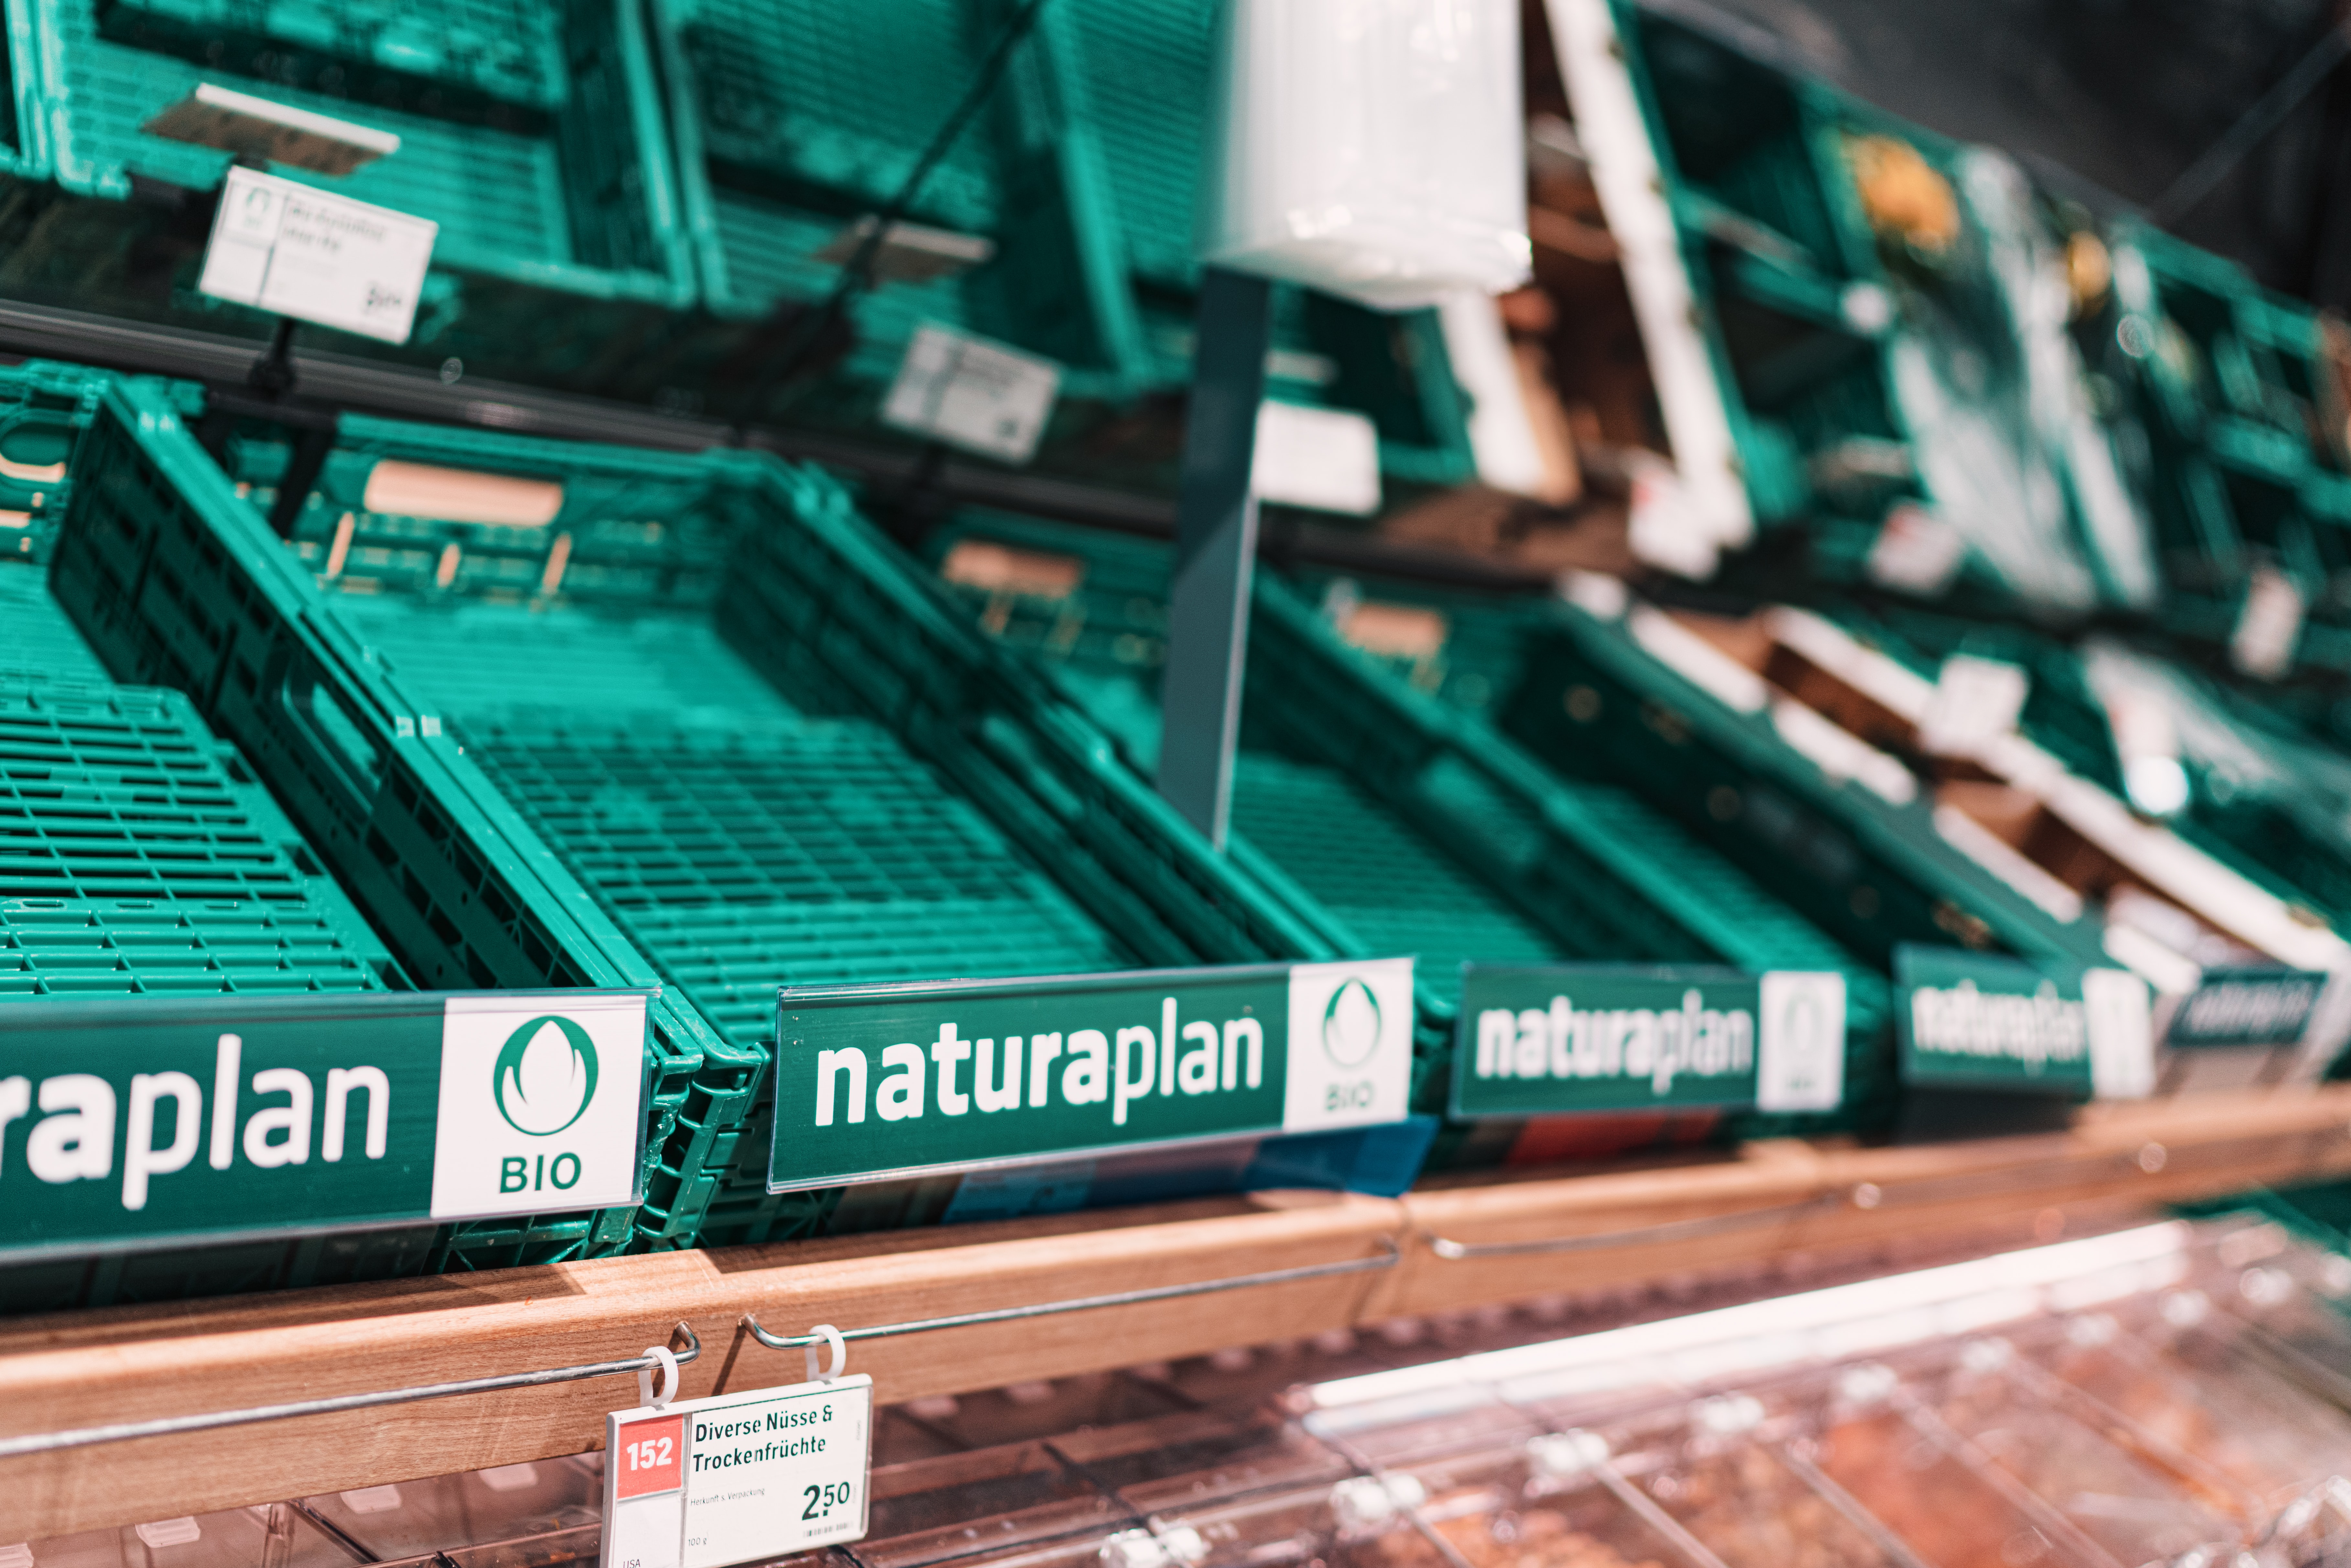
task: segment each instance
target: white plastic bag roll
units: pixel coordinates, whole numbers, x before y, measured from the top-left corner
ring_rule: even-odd
[[[1464,287],[1495,294],[1519,286],[1530,277],[1517,0],[1228,0],[1222,21],[1198,235],[1202,262],[1305,284],[1385,310],[1426,307]]]

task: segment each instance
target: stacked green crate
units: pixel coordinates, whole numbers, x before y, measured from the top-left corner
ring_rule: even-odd
[[[2141,511],[2064,328],[2063,252],[2024,177],[1998,153],[1950,144],[1815,82],[1792,78],[1670,16],[1609,0],[1625,61],[1666,186],[1666,196],[1754,513],[1764,528],[1802,524],[1813,572],[1850,579],[1874,573],[1929,594],[1952,591],[1931,567],[1912,574],[1879,546],[1886,524],[1951,530],[1963,545],[1959,591],[2063,611],[2149,604],[2158,591]]]
[[[1362,594],[1441,616],[1441,645],[1418,654],[1405,673],[1424,690],[1503,729],[1562,779],[1617,786],[1718,852],[1790,907],[1885,973],[1896,946],[1906,942],[1993,949],[2058,966],[2109,964],[2095,918],[2063,918],[1944,838],[1930,789],[1878,775],[1874,784],[1851,769],[1852,757],[1829,759],[1796,743],[1809,727],[1748,670],[1655,607],[1633,603],[1611,580],[1589,579],[1568,599],[1465,594],[1398,580],[1322,582],[1332,612]]]
[[[764,1062],[779,985],[1064,973],[1329,956],[1330,946],[1231,872],[1148,790],[1102,759],[1102,741],[1075,711],[975,635],[854,512],[844,491],[819,476],[738,452],[687,456],[501,438],[350,419],[279,560],[315,580],[310,614],[417,719],[462,753],[465,787],[560,872],[712,1037]],[[833,1220],[834,1193],[768,1196],[764,1187],[771,1106],[757,1093],[686,1108],[679,1122],[705,1145],[661,1204],[706,1240],[758,1240]],[[540,486],[538,522],[486,521],[455,497],[485,481]],[[952,1184],[860,1197],[855,1223],[936,1218]],[[273,497],[286,449],[266,439],[238,440],[230,464],[257,501]],[[438,507],[388,499],[385,486],[432,474]]]
[[[317,994],[406,988],[401,969],[236,750],[215,735],[180,692],[118,685],[56,598],[42,564],[0,557],[0,1030],[10,997]],[[427,1226],[393,1231],[121,1253],[0,1267],[0,1312],[42,1311],[406,1274],[445,1265],[455,1239],[447,1228]],[[0,462],[38,470],[38,484],[44,528],[68,512],[75,486],[104,484],[102,458],[81,449],[77,437],[98,417],[105,377],[36,364],[0,375]]]
[[[316,588],[181,422],[181,392],[154,382],[107,382],[75,451],[76,481],[64,503],[49,591],[110,671],[188,695],[213,732],[231,741],[293,823],[314,862],[333,875],[413,986],[424,990],[656,986],[660,981],[527,833],[467,788],[475,776],[435,726],[422,725],[316,607]],[[439,1228],[404,1272],[549,1262],[693,1240],[701,1211],[678,1204],[723,1139],[723,1125],[753,1094],[764,1058],[730,1046],[681,1003],[662,997],[652,1009],[653,1079],[646,1112],[646,1203],[596,1211],[524,1216]]]
[[[992,258],[947,277],[887,278],[856,303],[840,390],[862,418],[919,326],[929,320],[1002,340],[1060,362],[1065,396],[1117,400],[1181,387],[1189,376],[1197,273],[1191,237],[1210,69],[1214,6],[1206,0],[1118,0],[1113,4],[1045,7],[987,105],[930,174],[908,220],[988,244]],[[652,14],[662,47],[686,214],[710,309],[737,327],[651,373],[676,382],[708,375],[717,413],[750,413],[726,405],[798,329],[794,310],[824,300],[835,285],[850,225],[892,202],[925,149],[972,82],[1016,7],[977,0],[908,0],[848,7],[815,0],[657,0]],[[1466,401],[1452,382],[1434,312],[1392,318],[1299,289],[1282,289],[1270,374],[1274,396],[1363,411],[1379,426],[1384,467],[1405,479],[1452,483],[1472,476]],[[796,416],[825,418],[831,399],[804,399]]]
[[[2311,308],[2262,290],[2240,267],[2150,229],[2130,225],[2115,235],[2113,299],[2079,329],[2104,371],[2126,392],[2147,431],[2153,511],[2170,595],[2165,612],[2173,630],[2209,644],[2231,643],[2249,613],[2248,591],[2258,572],[2273,573],[2294,590],[2278,657],[2239,652],[2252,673],[2275,676],[2296,664],[2337,674],[2351,668],[2351,441],[2341,351],[2330,351],[2320,317]]]
[[[679,160],[684,211],[707,303],[720,318],[755,323],[783,304],[811,304],[829,294],[840,267],[820,256],[857,218],[877,212],[895,196],[935,133],[976,79],[1010,10],[958,0],[844,6],[810,0],[657,0],[653,9]],[[1109,197],[1091,128],[1068,102],[1041,37],[1021,45],[997,92],[929,175],[907,220],[993,246],[993,259],[946,276],[886,282],[858,303],[848,374],[859,385],[886,384],[914,329],[930,319],[1005,340],[1062,361],[1074,387],[1131,388],[1147,379],[1134,312],[1102,240]]]
[[[273,165],[274,172],[437,222],[441,229],[411,352],[434,363],[451,356],[490,374],[590,377],[618,341],[695,301],[692,265],[675,207],[670,155],[642,17],[628,0],[427,0],[415,5],[246,5],[229,0],[28,0],[10,60],[21,103],[19,133],[55,187],[17,203],[8,273],[12,293],[252,332],[266,329],[262,317],[194,296],[192,283],[229,153],[150,134],[142,127],[206,82],[400,136],[400,150],[340,177]],[[337,340],[347,350],[382,351],[360,339]]]
[[[1849,985],[1852,1104],[1875,1108],[1885,1085],[1876,1053],[1888,1004],[1883,977],[1625,788],[1551,775],[1479,718],[1447,708],[1343,643],[1290,589],[1261,576],[1254,602],[1242,730],[1232,787],[1230,855],[1345,954],[1416,956],[1425,1028],[1445,1038],[1453,1027],[1463,963],[1609,961],[1843,970]],[[992,513],[967,512],[934,541],[943,575],[977,609],[981,628],[1035,659],[1111,733],[1129,767],[1144,777],[1155,771],[1159,740],[1158,681],[1165,653],[1168,551],[1161,545]],[[1498,1132],[1453,1152],[1452,1158],[1490,1157]],[[1423,1083],[1427,1109],[1443,1103],[1439,1076]]]
[[[1933,679],[1943,660],[1956,653],[2013,664],[2026,670],[2031,685],[2018,727],[2072,770],[2165,822],[2183,838],[2274,894],[2342,929],[2351,929],[2351,759],[2311,739],[2280,717],[2163,652],[2099,638],[2076,645],[2019,626],[1985,624],[1915,612],[1888,614],[1847,605],[1832,611],[1841,623],[1926,678]],[[2156,776],[2134,781],[2119,747],[2111,698],[2162,711],[2168,747],[2149,756]]]

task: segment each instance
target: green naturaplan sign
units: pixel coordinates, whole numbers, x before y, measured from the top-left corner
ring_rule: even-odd
[[[789,988],[779,993],[775,1131],[768,1186],[775,1192],[1066,1158],[1155,1145],[1362,1126],[1402,1120],[1407,1113],[1414,1012],[1412,960],[1381,960],[1011,979]]]
[[[2320,1003],[2332,977],[2323,971],[2273,968],[2207,968],[2195,989],[2179,1001],[2168,1019],[2164,1043],[2172,1049],[2276,1047],[2302,1044],[2319,1017]]]
[[[2022,961],[1954,949],[1904,945],[1895,952],[1895,972],[1901,1075],[1905,1084],[1936,1088],[2016,1092],[2079,1099],[2134,1097],[2151,1092],[2154,1082],[2151,1002],[2147,982],[2124,969],[2091,968],[2060,978]]]
[[[1715,967],[1588,966],[1497,967],[1465,965],[1452,1089],[1452,1114],[1467,1119],[1714,1107],[1754,1107],[1771,1112],[1833,1111],[1842,1096],[1846,1006],[1844,977],[1833,972],[1773,972],[1757,977]]]
[[[0,1003],[0,1255],[82,1251],[155,1243],[594,1208],[640,1201],[650,992],[574,991],[31,1000]]]

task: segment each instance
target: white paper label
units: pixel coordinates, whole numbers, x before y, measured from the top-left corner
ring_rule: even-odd
[[[2154,1045],[2151,998],[2147,983],[2137,975],[2122,969],[2093,968],[2084,971],[2081,983],[2092,1071],[2093,1094],[2099,1099],[2141,1098],[2152,1093],[2155,1086]]]
[[[1257,423],[1251,476],[1251,488],[1259,498],[1283,504],[1353,515],[1368,515],[1378,511],[1382,497],[1376,428],[1367,416],[1349,411],[1314,408],[1271,401],[1261,403]]]
[[[204,294],[396,343],[409,340],[438,224],[241,167],[229,170],[198,287]]]
[[[908,347],[881,413],[884,423],[1015,464],[1024,464],[1031,458],[1057,399],[1061,370],[1054,362],[935,325],[918,329]]]
[[[1767,1113],[1835,1111],[1842,1103],[1846,1028],[1846,986],[1844,975],[1834,972],[1774,972],[1761,976],[1757,1065],[1757,1108]]]
[[[1918,745],[1932,755],[1965,756],[2015,728],[2031,689],[2026,671],[2016,664],[1966,655],[1954,655],[1945,660],[1918,727]]]
[[[1904,502],[1891,507],[1867,557],[1866,569],[1870,579],[1880,585],[1928,597],[1939,596],[1949,588],[1966,559],[1967,540],[1959,529],[1915,503]]]
[[[2239,621],[2231,639],[2231,661],[2239,671],[2260,679],[2275,680],[2290,669],[2306,611],[2303,596],[2295,582],[2272,567],[2262,565],[2252,571]]]
[[[609,1416],[602,1568],[716,1568],[860,1540],[867,1531],[872,1419],[872,1379],[856,1375],[615,1412]]]
[[[1392,1123],[1408,1114],[1414,1009],[1413,959],[1402,959],[1294,965],[1289,977],[1289,1029],[1283,1131],[1312,1131]]]
[[[436,1218],[579,1210],[631,1203],[636,1195],[647,1008],[643,995],[517,998],[484,993],[450,997],[445,1004],[431,1213]]]

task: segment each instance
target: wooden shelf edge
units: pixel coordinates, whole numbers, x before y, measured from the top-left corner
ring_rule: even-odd
[[[968,1228],[642,1257],[35,1319],[0,1326],[0,1435],[43,1432],[628,1357],[689,1322],[705,1347],[684,1378],[685,1396],[799,1379],[800,1355],[762,1349],[738,1327],[747,1312],[778,1333],[881,1324],[1400,1253],[1395,1269],[852,1343],[851,1368],[873,1374],[887,1402],[1072,1375],[1416,1315],[1737,1264],[1790,1248],[1820,1248],[2014,1219],[2049,1209],[2108,1210],[2351,1173],[2351,1085],[2297,1095],[2236,1094],[2091,1109],[2061,1135],[1868,1150],[1774,1140],[1705,1162],[1451,1185],[1392,1202],[1353,1196],[1280,1194]],[[597,1379],[0,1460],[0,1541],[28,1539],[580,1451],[601,1443],[604,1412],[633,1399],[624,1378]],[[1573,1250],[1479,1253],[1479,1247],[1584,1237]],[[1440,1239],[1465,1244],[1468,1256],[1444,1257]]]

